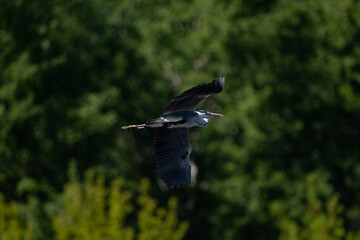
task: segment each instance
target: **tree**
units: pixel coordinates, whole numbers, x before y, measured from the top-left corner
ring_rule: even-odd
[[[315,172],[307,175],[306,180],[306,184],[307,184],[304,195],[306,199],[307,207],[301,211],[301,214],[293,219],[289,218],[289,213],[294,212],[294,209],[286,209],[286,204],[284,204],[280,201],[276,201],[271,204],[271,210],[278,218],[279,229],[281,230],[279,239],[294,240],[307,239],[305,240],[318,239],[331,240],[342,239],[353,240],[360,239],[359,233],[350,232],[346,232],[341,215],[343,211],[343,206],[339,202],[339,195],[335,194],[324,200],[320,200],[325,196],[321,196],[321,186],[322,178],[321,174]]]
[[[137,194],[124,188],[124,180],[120,178],[113,180],[110,187],[105,186],[105,177],[101,175],[95,176],[94,171],[89,170],[86,175],[86,179],[83,184],[77,181],[76,175],[72,175],[72,180],[66,184],[64,190],[55,202],[49,202],[42,206],[48,214],[47,218],[52,218],[52,228],[55,239],[60,240],[92,239],[95,240],[99,239],[106,240],[119,239],[130,240],[134,239],[145,240],[151,240],[156,239],[165,240],[182,239],[188,227],[188,222],[179,222],[177,216],[177,202],[176,198],[169,199],[167,208],[159,207],[157,201],[151,198],[148,194],[149,184],[148,180],[143,179]],[[34,219],[33,216],[26,215],[26,206],[23,206],[23,211],[20,211],[19,204],[13,202],[9,204],[4,203],[3,195],[0,195],[0,235],[1,239],[17,240],[46,239],[50,239],[54,236],[39,235],[39,230],[34,225],[40,219]],[[136,196],[138,205],[134,206],[131,202],[131,198]],[[136,215],[135,224],[133,224],[134,218]],[[72,169],[71,173],[76,173]]]
[[[88,171],[84,185],[75,181],[68,183],[65,187],[62,198],[63,206],[53,219],[53,224],[57,240],[80,239],[122,239],[129,240],[134,239],[145,240],[160,239],[165,240],[178,239],[182,239],[187,229],[187,222],[178,222],[176,214],[177,200],[174,198],[169,199],[168,205],[168,209],[162,208],[157,206],[157,202],[148,195],[149,184],[148,180],[142,180],[140,186],[138,198],[137,225],[136,229],[128,223],[129,219],[129,214],[134,214],[135,207],[130,202],[132,195],[130,191],[124,190],[124,179],[119,179],[113,180],[110,189],[104,186],[104,177],[100,175],[95,178],[94,171]]]
[[[0,239],[5,240],[20,240],[24,239],[29,240],[35,239],[33,237],[33,231],[32,227],[31,222],[24,222],[20,215],[20,206],[15,202],[5,203],[4,198],[2,194],[0,194]]]

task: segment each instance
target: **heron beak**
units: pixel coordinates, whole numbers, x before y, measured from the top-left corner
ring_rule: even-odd
[[[224,115],[216,113],[209,113],[210,116],[215,117],[220,117],[224,116]]]

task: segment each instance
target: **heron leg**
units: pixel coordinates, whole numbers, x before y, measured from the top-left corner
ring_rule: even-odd
[[[137,129],[152,128],[156,128],[163,127],[164,125],[164,119],[160,117],[161,118],[158,118],[147,121],[147,123],[138,125],[133,125],[123,126],[122,129]]]
[[[141,124],[139,125],[133,125],[123,126],[122,129],[144,129],[146,126],[146,124]]]

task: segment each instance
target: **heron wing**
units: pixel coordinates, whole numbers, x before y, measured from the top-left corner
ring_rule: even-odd
[[[212,94],[216,94],[222,91],[224,87],[225,78],[221,77],[206,84],[202,84],[194,87],[184,92],[175,98],[165,107],[163,115],[178,111],[193,111],[198,103],[205,98]]]
[[[190,183],[190,173],[191,168],[190,163],[190,158],[191,148],[189,138],[189,129],[185,128],[174,128],[170,129],[166,128],[159,128],[155,134],[154,145],[154,152],[156,160],[156,166],[159,173],[160,177],[166,184],[169,188],[179,187]]]

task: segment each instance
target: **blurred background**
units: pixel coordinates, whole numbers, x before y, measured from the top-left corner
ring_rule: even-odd
[[[191,0],[187,1],[131,0],[30,0],[1,1],[0,19],[0,239],[64,239],[142,239],[186,240],[275,239],[291,240],[310,239],[360,239],[360,5],[356,0]],[[197,108],[222,113],[225,117],[213,120],[206,128],[192,128],[191,133],[193,169],[198,170],[190,186],[176,190],[167,190],[158,178],[153,153],[154,130],[122,131],[121,126],[142,123],[161,114],[164,106],[174,97],[190,87],[216,79],[219,75],[227,77],[224,91],[207,99]]]

